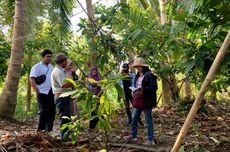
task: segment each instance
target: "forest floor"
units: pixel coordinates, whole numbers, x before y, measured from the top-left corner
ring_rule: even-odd
[[[4,121],[0,121],[0,152],[16,151],[21,152],[53,151],[66,152],[82,151],[82,152],[95,151],[99,151],[105,147],[104,140],[102,140],[104,136],[96,130],[90,134],[86,131],[83,131],[81,135],[77,138],[77,144],[61,145],[60,140],[53,138],[45,133],[36,134],[37,118],[35,118],[20,122],[16,121],[12,122]],[[124,152],[157,151],[170,151],[181,128],[188,113],[180,109],[173,108],[169,109],[156,108],[153,113],[156,138],[158,142],[156,146],[152,146],[148,147],[141,144],[146,140],[146,131],[145,127],[139,127],[139,133],[138,140],[134,143],[126,143],[123,137],[129,135],[131,126],[127,125],[126,116],[123,111],[119,111],[118,114],[119,118],[117,124],[113,126],[112,132],[108,134],[109,138],[109,150],[116,152]],[[223,102],[217,102],[212,104],[206,104],[206,112],[200,112],[197,114],[192,126],[190,128],[184,144],[181,148],[181,152],[185,151],[202,152],[210,151],[211,152],[230,152],[230,105]],[[54,128],[58,129],[57,122]]]

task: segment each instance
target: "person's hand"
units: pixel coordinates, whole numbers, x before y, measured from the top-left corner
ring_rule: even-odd
[[[38,96],[40,91],[39,90],[37,87],[35,90],[36,96]]]

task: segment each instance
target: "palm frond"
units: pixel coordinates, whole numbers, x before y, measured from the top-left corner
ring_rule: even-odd
[[[134,3],[131,3],[130,1],[129,6],[129,11],[128,16],[130,21],[134,24],[140,25],[140,26],[144,25],[142,26],[146,25],[147,21],[148,21],[148,17],[146,16],[148,16],[147,12],[143,9],[140,9],[138,4]]]
[[[4,24],[9,25],[13,23],[14,9],[14,5],[15,1],[13,0],[3,0],[1,3],[2,15],[4,18]]]
[[[176,1],[170,0],[172,1],[168,1],[167,6],[167,15],[169,20],[174,19],[172,18],[176,15],[180,15],[184,14],[185,15],[189,15],[193,14],[194,11],[196,6],[196,0],[188,0],[190,1],[186,0]]]
[[[33,30],[36,30],[36,27],[35,27],[38,22],[38,18],[37,17],[42,15],[41,13],[42,7],[41,3],[36,0],[26,0],[26,20],[25,24],[26,34],[32,33],[36,31]]]
[[[53,0],[52,3],[52,9],[56,12],[52,14],[51,19],[54,23],[55,25],[57,22],[58,21],[60,28],[61,34],[65,35],[67,33],[70,31],[71,23],[69,17],[72,13],[72,11],[75,5],[75,0]]]

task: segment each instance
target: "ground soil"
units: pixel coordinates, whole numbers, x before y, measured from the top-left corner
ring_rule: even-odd
[[[81,136],[78,137],[76,144],[62,145],[59,139],[53,138],[45,133],[36,133],[37,118],[21,121],[10,121],[0,120],[0,152],[13,151],[35,151],[60,151],[66,152],[81,151],[85,152],[92,151],[99,151],[105,147],[104,141],[105,137],[103,133],[96,131],[90,132],[84,129]],[[206,152],[204,151],[217,152],[230,152],[230,105],[220,102],[213,104],[206,104],[206,112],[199,112],[196,117],[186,137],[186,140],[181,151]],[[184,122],[187,115],[187,111],[179,110],[175,108],[166,109],[160,108],[155,108],[153,114],[154,120],[155,134],[157,141],[157,145],[148,147],[153,151],[170,151],[170,149],[173,145],[178,134]],[[115,152],[124,151],[122,152],[131,151],[145,151],[138,148],[143,147],[147,147],[142,144],[146,139],[146,131],[145,127],[139,127],[138,133],[138,141],[131,143],[127,143],[123,138],[124,136],[129,135],[131,126],[127,124],[126,116],[123,110],[117,112],[119,117],[112,123],[113,129],[108,135],[110,144],[109,145],[109,150]],[[58,125],[56,121],[55,125],[55,129],[58,129]],[[140,147],[136,147],[138,144]]]

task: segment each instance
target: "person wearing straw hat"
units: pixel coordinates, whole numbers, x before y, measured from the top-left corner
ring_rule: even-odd
[[[132,115],[131,131],[131,135],[124,138],[128,141],[136,141],[137,139],[138,121],[143,110],[145,117],[145,121],[147,125],[147,140],[143,143],[146,145],[152,145],[156,144],[155,141],[153,121],[152,114],[152,108],[156,107],[156,92],[158,88],[157,83],[157,77],[150,71],[149,67],[142,58],[137,58],[134,62],[132,66],[137,70],[137,74],[134,81],[135,87],[135,88],[132,93],[133,99],[133,107],[134,107]]]
[[[126,75],[126,78],[122,80],[119,82],[124,92],[125,96],[124,102],[125,108],[126,113],[128,117],[128,123],[126,124],[130,125],[131,123],[131,115],[130,102],[132,106],[133,105],[132,100],[132,96],[130,87],[133,87],[134,85],[134,79],[136,74],[132,73],[135,75],[133,76],[131,72],[130,74],[129,67],[130,67],[129,63],[125,63],[122,65],[122,69],[121,73],[122,75]],[[143,122],[141,121],[141,117],[139,120],[139,124],[140,126],[144,126]]]

